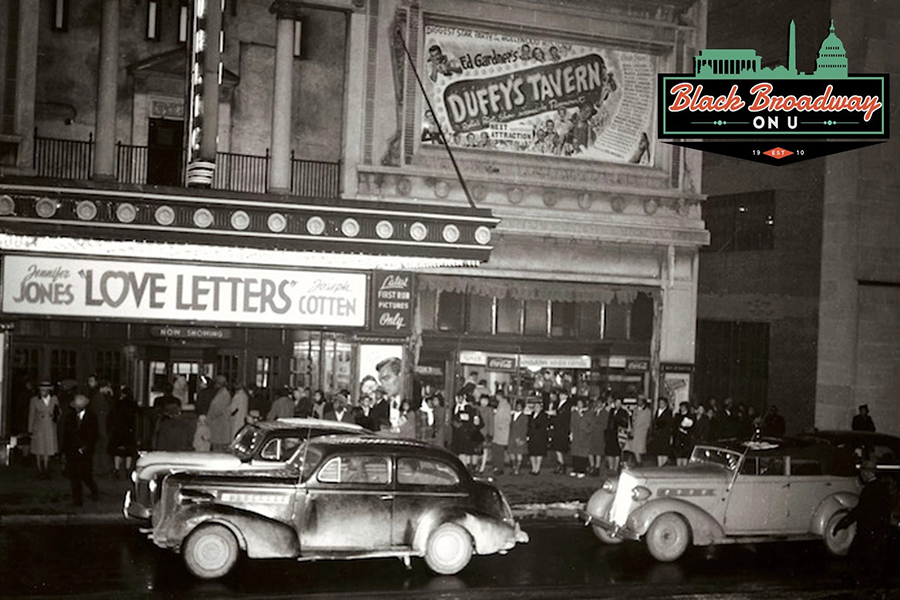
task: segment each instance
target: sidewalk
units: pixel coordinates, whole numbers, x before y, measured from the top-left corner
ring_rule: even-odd
[[[64,524],[69,523],[125,522],[122,512],[123,499],[131,484],[130,479],[122,473],[117,480],[107,473],[94,475],[100,491],[98,501],[91,501],[89,493],[85,490],[84,506],[72,506],[69,482],[62,474],[58,462],[52,461],[51,466],[52,479],[39,479],[33,466],[22,465],[0,466],[0,526],[24,523]],[[505,474],[491,479],[503,491],[518,518],[548,517],[553,518],[574,518],[574,513],[600,486],[605,478],[596,476],[580,479],[570,476],[552,474],[555,464],[551,460],[540,475],[534,476],[526,473],[518,475]]]

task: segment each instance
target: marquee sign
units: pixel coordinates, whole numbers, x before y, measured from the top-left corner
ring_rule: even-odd
[[[3,258],[2,309],[4,313],[55,316],[139,320],[209,322],[236,324],[266,324],[290,326],[364,327],[366,322],[367,275],[360,273],[351,273],[202,266],[8,255]]]

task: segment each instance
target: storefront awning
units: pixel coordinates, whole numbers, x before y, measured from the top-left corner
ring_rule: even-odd
[[[498,279],[475,277],[421,275],[418,280],[420,289],[447,292],[466,293],[503,299],[508,297],[518,300],[538,300],[564,302],[596,302],[609,303],[616,302],[622,304],[632,303],[640,292],[653,294],[653,289],[634,286],[617,286],[589,283],[528,280]]]

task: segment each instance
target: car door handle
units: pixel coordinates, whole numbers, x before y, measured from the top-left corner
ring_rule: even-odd
[[[381,495],[380,498],[382,500],[391,500],[395,497],[391,494],[387,494],[385,495]]]

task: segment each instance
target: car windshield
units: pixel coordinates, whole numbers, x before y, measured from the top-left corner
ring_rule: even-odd
[[[737,468],[741,458],[741,454],[735,451],[721,448],[706,446],[696,446],[694,449],[690,458],[690,463],[701,463],[721,465],[732,471]]]
[[[260,443],[262,442],[265,436],[263,431],[256,427],[245,425],[236,435],[230,446],[229,453],[238,457],[243,461],[251,459]]]
[[[309,446],[309,442],[304,441],[300,446],[287,464],[290,467],[300,471],[300,479],[301,483],[307,480],[322,460],[323,452],[314,446]]]

